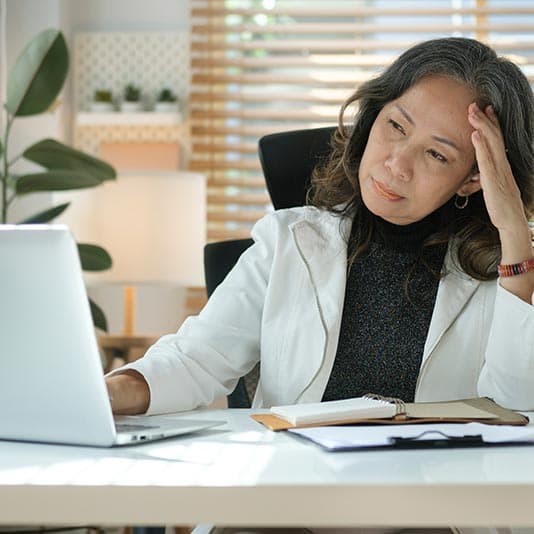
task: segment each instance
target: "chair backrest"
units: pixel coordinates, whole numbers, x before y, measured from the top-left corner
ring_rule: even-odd
[[[335,130],[335,126],[311,129],[283,132],[267,135],[261,138],[258,145],[259,157],[266,183],[272,203],[275,209],[281,209],[302,206],[306,201],[306,194],[310,181],[311,174],[315,166],[326,158],[330,152],[330,140]]]
[[[259,140],[258,149],[260,161],[272,203],[275,209],[280,209],[301,206],[306,203],[306,194],[313,168],[329,154],[331,137],[336,127],[325,127],[313,129],[283,132],[264,136]],[[253,243],[252,239],[237,239],[206,244],[204,251],[204,264],[206,287],[208,298],[238,260],[243,251]],[[228,397],[228,408],[249,408],[259,374],[258,365],[248,375],[240,379],[235,389]]]
[[[243,252],[253,243],[253,239],[238,239],[209,243],[204,246],[204,271],[207,297],[209,298],[215,289],[223,280],[235,264]]]

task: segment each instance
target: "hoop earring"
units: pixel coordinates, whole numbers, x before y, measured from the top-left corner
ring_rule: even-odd
[[[463,196],[461,196],[457,194],[455,198],[454,205],[456,208],[462,210],[466,208],[468,204],[469,200],[469,195]],[[463,199],[463,200],[460,204],[459,199]]]

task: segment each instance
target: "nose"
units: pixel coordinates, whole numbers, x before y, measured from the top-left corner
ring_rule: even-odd
[[[411,180],[413,176],[413,159],[407,147],[394,147],[384,161],[384,165],[394,178],[407,182]]]

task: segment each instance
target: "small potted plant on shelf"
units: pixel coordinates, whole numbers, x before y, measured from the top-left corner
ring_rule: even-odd
[[[157,112],[178,112],[177,96],[168,88],[163,88],[158,95],[155,105],[154,110]]]
[[[125,88],[121,105],[121,111],[126,112],[135,112],[142,111],[141,95],[141,91],[139,87],[132,84],[128,84]]]
[[[94,92],[93,100],[90,106],[91,111],[96,112],[102,112],[102,113],[114,111],[112,92],[108,90],[98,89]]]

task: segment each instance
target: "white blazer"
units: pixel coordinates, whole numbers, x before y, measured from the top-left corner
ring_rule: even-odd
[[[143,358],[129,365],[145,376],[151,392],[150,413],[160,413],[192,409],[210,403],[232,391],[239,377],[248,372],[261,358],[260,381],[254,401],[254,407],[268,407],[275,404],[320,401],[327,384],[336,353],[345,293],[347,253],[347,237],[350,231],[350,220],[312,206],[278,211],[265,217],[256,224],[252,233],[255,243],[246,251],[221,285],[217,288],[200,314],[186,320],[177,333],[162,337]],[[482,282],[473,279],[455,267],[448,251],[444,265],[448,273],[440,282],[416,387],[416,401],[447,400],[487,395],[509,409],[534,410],[534,307],[503,289],[496,281]]]

